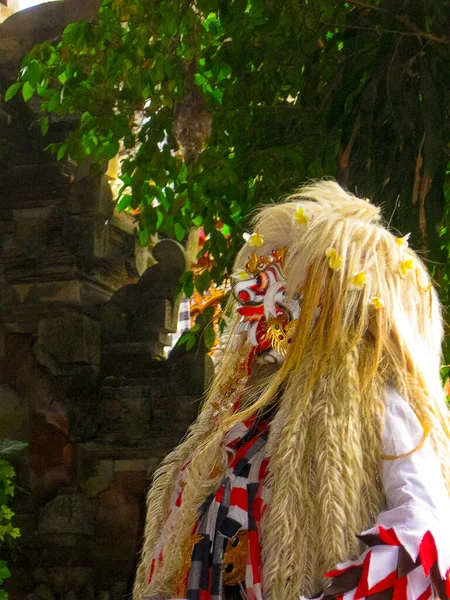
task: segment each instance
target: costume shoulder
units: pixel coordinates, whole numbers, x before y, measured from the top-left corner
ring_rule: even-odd
[[[431,438],[425,438],[422,426],[408,403],[392,388],[388,388],[383,433],[384,455],[382,475],[387,504],[386,510],[380,513],[374,526],[360,535],[368,548],[357,560],[337,565],[336,569],[326,575],[334,578],[323,594],[328,598],[342,598],[346,600],[360,600],[364,598],[390,600],[428,600],[431,596],[446,600],[450,597],[450,500],[441,469],[440,461],[433,449]]]

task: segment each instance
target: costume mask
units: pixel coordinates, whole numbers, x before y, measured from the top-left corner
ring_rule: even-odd
[[[242,316],[237,328],[238,333],[246,332],[249,340],[254,347],[256,357],[265,362],[273,364],[282,362],[288,351],[296,326],[300,311],[299,298],[288,299],[285,290],[286,277],[283,271],[286,252],[286,247],[274,250],[270,256],[258,256],[254,252],[249,258],[244,270],[233,274],[233,283],[232,288],[233,294],[239,304],[237,312]]]

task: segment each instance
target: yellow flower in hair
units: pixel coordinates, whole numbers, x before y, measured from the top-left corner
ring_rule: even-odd
[[[398,246],[403,249],[404,249],[408,248],[409,244],[410,233],[409,233],[404,236],[400,238],[395,238],[395,241]]]
[[[383,300],[379,297],[377,296],[373,296],[369,301],[372,306],[377,310],[384,308],[385,304]]]
[[[245,280],[249,277],[246,271],[241,269],[232,273],[231,278],[237,280]]]
[[[295,216],[295,220],[298,225],[307,225],[311,218],[312,214],[312,213],[299,204],[298,204],[296,208]]]
[[[414,260],[415,259],[411,258],[400,262],[400,272],[402,277],[405,278],[408,274],[410,271],[414,270],[415,266]]]
[[[330,247],[326,251],[326,256],[329,260],[329,266],[332,270],[337,271],[341,270],[342,264],[342,259],[338,254],[336,250],[336,249]]]
[[[351,289],[355,289],[360,290],[365,286],[368,281],[370,277],[365,271],[359,271],[361,272],[354,273],[351,281],[350,288]]]
[[[243,236],[246,242],[251,246],[256,247],[260,247],[264,242],[264,237],[263,235],[256,232],[251,234],[247,233],[244,233]]]

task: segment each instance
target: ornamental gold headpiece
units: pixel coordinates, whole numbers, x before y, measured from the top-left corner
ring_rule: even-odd
[[[259,273],[263,271],[271,264],[275,262],[279,264],[282,269],[284,266],[287,251],[287,247],[282,247],[272,251],[271,255],[267,256],[259,256],[254,252],[253,252],[245,266],[245,269],[248,274],[254,275]]]

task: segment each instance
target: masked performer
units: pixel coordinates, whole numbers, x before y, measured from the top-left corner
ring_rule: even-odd
[[[135,600],[181,598],[192,600],[291,600],[321,594],[328,599],[424,600],[437,595],[443,600],[450,596],[449,419],[440,380],[442,325],[439,301],[422,261],[408,246],[408,237],[395,237],[382,225],[378,207],[352,196],[330,181],[304,187],[286,202],[263,208],[254,221],[254,230],[236,261],[233,285],[237,316],[232,338],[204,407],[185,440],[166,459],[156,474],[149,496],[143,555],[135,585]]]

